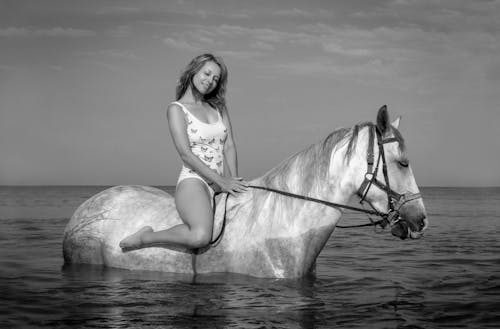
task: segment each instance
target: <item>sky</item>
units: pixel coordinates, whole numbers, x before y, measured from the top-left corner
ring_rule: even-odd
[[[334,1],[258,0],[152,1],[66,0],[0,1],[0,185],[175,185],[181,164],[170,137],[166,117],[166,107],[172,101],[181,70],[198,54],[211,52],[222,57],[229,69],[227,100],[238,152],[240,176],[249,179],[258,177],[292,154],[320,140],[338,127],[350,127],[360,122],[375,120],[378,107],[387,104],[391,118],[402,116],[400,130],[405,138],[413,171],[419,186],[500,186],[500,0],[356,0]]]

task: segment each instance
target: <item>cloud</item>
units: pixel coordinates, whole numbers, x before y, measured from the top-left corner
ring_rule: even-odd
[[[373,27],[351,26],[335,26],[319,23],[298,26],[295,33],[290,33],[280,41],[288,45],[295,45],[302,58],[294,58],[290,55],[282,62],[268,67],[282,72],[303,75],[330,74],[364,84],[375,84],[403,90],[410,90],[420,93],[430,92],[444,84],[451,84],[469,79],[495,81],[498,76],[498,66],[492,58],[500,58],[500,35],[481,30],[455,31],[428,30],[419,26],[377,26]],[[272,43],[278,53],[285,46]]]
[[[194,51],[198,51],[202,49],[201,48],[184,40],[171,38],[172,37],[168,37],[163,39],[163,43],[174,48],[182,50]]]
[[[292,9],[284,9],[273,11],[273,13],[274,15],[291,17],[311,17],[312,15],[313,14],[309,12],[304,10],[296,9],[298,8],[294,8]]]
[[[252,28],[236,25],[223,24],[218,26],[198,25],[183,26],[183,30],[179,32],[172,32],[169,36],[164,39],[164,43],[180,49],[200,49],[218,47],[224,47],[230,44],[234,47],[248,47],[265,51],[270,51],[275,49],[278,44],[286,43],[303,45],[311,36],[301,32],[285,32],[274,29],[266,28]],[[149,24],[157,25],[160,23],[149,22]]]
[[[142,12],[142,9],[137,7],[117,6],[107,6],[109,7],[104,7],[98,10],[97,13],[98,15],[117,14],[131,14],[138,13]]]
[[[211,26],[193,25],[191,29],[185,29],[179,32],[172,32],[170,36],[163,38],[163,43],[171,47],[182,50],[193,51],[214,51],[218,54],[225,57],[231,57],[243,60],[248,60],[265,55],[265,53],[274,49],[273,45],[259,39],[264,39],[274,31],[264,29],[258,30],[232,25]]]
[[[230,25],[224,24],[215,28],[214,32],[223,37],[238,37],[245,36],[250,37],[257,40],[268,42],[284,42],[291,39],[300,38],[305,36],[301,33],[285,32],[273,29],[267,28],[250,28],[234,25]]]
[[[131,35],[132,35],[132,27],[128,25],[121,25],[119,26],[113,27],[112,29],[108,30],[108,32],[107,33],[113,37],[118,37],[116,38],[123,37],[127,37]]]
[[[217,42],[216,37],[218,36],[213,32],[212,31],[205,29],[201,28],[193,31],[188,31],[182,34],[185,36],[199,43],[206,44],[216,44]]]
[[[101,49],[103,50],[89,51],[74,51],[73,53],[78,56],[82,56],[90,58],[95,58],[93,59],[99,58],[103,59],[107,57],[108,58],[118,59],[135,60],[140,59],[133,51],[126,49]]]
[[[101,53],[108,56],[116,58],[127,59],[138,59],[138,58],[132,51],[128,50],[123,50],[109,49],[105,49],[107,50],[102,50]]]
[[[275,46],[272,45],[268,43],[258,40],[251,44],[250,43],[250,47],[256,49],[266,51],[271,51],[275,49]]]
[[[384,3],[368,11],[359,11],[352,15],[357,18],[368,24],[384,24],[387,26],[417,26],[423,29],[431,31],[464,31],[473,29],[480,30],[499,31],[500,27],[498,23],[500,20],[500,1],[466,1],[444,0],[437,1],[431,0],[395,0]]]
[[[21,37],[28,36],[29,32],[29,30],[25,28],[9,27],[8,28],[0,29],[0,37]]]
[[[49,65],[49,68],[55,71],[58,71],[59,72],[64,70],[64,67],[60,65]]]
[[[223,50],[216,52],[220,55],[224,57],[232,57],[234,58],[247,60],[252,59],[263,56],[265,54],[264,53],[257,51],[240,51],[224,50]]]
[[[46,29],[42,29],[36,30],[34,31],[35,35],[39,36],[60,37],[85,37],[94,36],[97,34],[93,31],[89,30],[69,28],[55,27],[56,28]]]
[[[418,28],[398,28],[378,27],[369,29],[354,27],[335,27],[323,24],[317,24],[313,25],[306,25],[299,27],[303,30],[309,33],[309,43],[320,45],[326,53],[348,56],[363,57],[368,60],[374,57],[384,57],[384,58],[412,56],[415,52],[425,52],[430,46],[436,42],[436,37],[423,31]]]
[[[358,18],[350,20],[349,25],[334,22],[296,25],[281,29],[261,24],[182,25],[182,30],[170,33],[164,40],[165,44],[180,49],[196,51],[212,49],[223,55],[241,59],[259,59],[252,62],[258,67],[279,70],[301,75],[327,73],[358,81],[383,81],[384,85],[407,90],[430,90],[434,87],[472,76],[493,81],[498,77],[498,65],[490,58],[500,56],[500,25],[491,23],[499,15],[500,9],[486,14],[482,22],[481,14],[494,7],[490,1],[488,5],[454,5],[450,2],[443,0],[450,8],[440,8],[430,1],[413,1],[385,2],[370,12],[358,12]],[[315,13],[295,8],[278,11],[276,15],[305,17]],[[260,58],[272,52],[274,57],[266,57],[266,62]],[[462,22],[467,28],[453,29]]]
[[[55,27],[47,29],[36,29],[24,27],[7,27],[9,28],[0,29],[0,37],[74,37],[74,38],[95,36],[96,32],[94,31],[82,29]]]
[[[174,32],[169,36],[163,39],[163,43],[174,48],[179,49],[193,51],[198,51],[206,49],[210,49],[223,47],[225,43],[222,36],[212,27],[200,26],[193,26],[193,29],[186,29],[180,32]]]
[[[341,56],[349,63],[356,64],[360,61],[369,62],[377,59],[395,67],[400,73],[404,71],[405,66],[421,66],[425,69],[448,62],[463,65],[476,61],[478,65],[483,56],[490,57],[494,54],[500,54],[500,37],[496,34],[483,31],[430,31],[417,26],[403,27],[389,27],[383,26],[371,28],[351,27],[335,27],[323,24],[315,24],[298,27],[309,34],[309,42],[313,45],[320,45],[325,52],[334,55]]]
[[[237,11],[233,11],[226,8],[219,10],[214,10],[214,5],[208,8],[201,8],[202,4],[195,2],[188,2],[176,4],[166,1],[162,5],[150,7],[146,6],[141,8],[129,7],[106,7],[96,12],[100,15],[104,15],[120,17],[126,17],[135,20],[161,24],[165,22],[165,19],[176,21],[176,18],[181,17],[188,21],[201,19],[203,21],[210,20],[239,20],[253,17],[250,11],[241,9]]]
[[[294,8],[290,9],[281,9],[273,11],[272,10],[272,15],[278,16],[291,17],[314,18],[324,18],[331,17],[334,15],[331,11],[323,9],[319,9],[315,11],[311,11]]]
[[[326,57],[312,57],[297,61],[290,61],[276,65],[275,67],[286,71],[290,73],[297,73],[303,75],[332,74],[343,77],[348,76],[352,77],[359,76],[369,77],[372,76],[377,76],[383,78],[388,78],[391,74],[384,65],[383,61],[373,60],[362,64],[354,65],[345,65],[330,58]]]

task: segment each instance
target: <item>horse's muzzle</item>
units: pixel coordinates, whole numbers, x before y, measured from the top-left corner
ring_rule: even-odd
[[[399,222],[394,223],[391,227],[391,234],[403,240],[407,238],[410,234],[410,232],[409,227],[407,222],[402,220],[397,221]]]
[[[412,230],[412,229],[408,223],[408,222],[404,220],[400,220],[395,223],[391,226],[391,234],[403,240],[409,237],[412,239],[418,239],[422,237],[424,233],[423,232],[427,227],[428,226],[428,222],[426,218],[422,218],[422,224],[420,230]]]

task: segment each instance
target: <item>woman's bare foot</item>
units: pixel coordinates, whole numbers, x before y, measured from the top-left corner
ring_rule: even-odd
[[[153,229],[149,226],[145,226],[135,233],[123,239],[119,244],[119,245],[122,249],[122,251],[127,251],[135,249],[138,249],[142,247],[142,235],[145,233],[149,232],[153,232]]]

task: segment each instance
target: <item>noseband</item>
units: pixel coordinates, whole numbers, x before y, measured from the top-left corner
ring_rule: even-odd
[[[386,193],[388,201],[388,210],[387,214],[383,214],[382,219],[379,224],[383,229],[388,225],[394,229],[398,226],[407,235],[400,238],[406,238],[408,233],[408,224],[405,219],[401,219],[400,212],[401,207],[408,202],[421,198],[421,193],[407,193],[401,194],[393,190],[390,185],[384,149],[384,144],[398,142],[398,139],[394,137],[384,139],[377,126],[369,126],[369,138],[367,156],[367,171],[363,182],[356,193],[360,198],[360,203],[367,202],[372,209],[376,210],[374,206],[366,198],[370,188],[374,185],[380,188]],[[379,154],[374,168],[374,156],[375,132],[376,134]],[[380,162],[382,162],[382,167],[385,183],[377,179]]]

